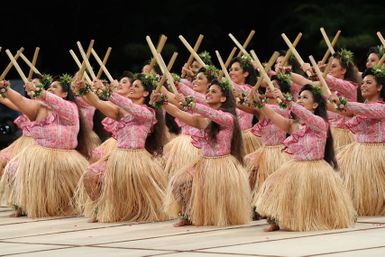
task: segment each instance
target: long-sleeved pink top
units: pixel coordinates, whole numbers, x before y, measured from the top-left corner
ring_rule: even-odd
[[[26,129],[39,145],[50,148],[63,149],[75,149],[78,143],[77,138],[79,130],[79,114],[77,105],[73,102],[65,100],[47,91],[45,98],[40,100],[49,108],[48,116],[43,119],[36,121],[31,121],[31,124]]]
[[[336,92],[338,96],[342,96],[345,97],[348,101],[355,102],[357,101],[357,90],[358,84],[345,80],[336,78],[328,74],[325,80],[326,80],[327,84],[331,91],[335,91]],[[345,128],[344,124],[346,119],[344,116],[337,113],[332,112],[328,112],[328,116],[329,122],[331,127],[341,128]]]
[[[22,114],[21,114],[14,120],[14,124],[20,129],[22,130],[22,135],[25,136],[31,136],[30,132],[27,128],[31,125],[31,121],[30,120],[26,115]]]
[[[96,108],[88,104],[84,99],[80,97],[76,97],[76,101],[80,110],[81,113],[84,119],[85,123],[88,128],[92,130],[93,128],[93,119]]]
[[[117,145],[118,148],[129,149],[137,149],[144,148],[147,136],[151,133],[152,128],[157,122],[156,118],[155,111],[149,107],[145,105],[141,105],[135,104],[128,98],[122,96],[114,92],[111,94],[110,101],[118,106],[128,113],[118,121],[116,133]]]
[[[344,109],[356,115],[345,122],[346,127],[352,131],[355,135],[357,142],[368,143],[385,143],[385,102],[379,101],[375,103],[367,103],[348,102]]]
[[[327,121],[320,117],[307,110],[302,106],[294,102],[292,103],[291,112],[297,116],[302,123],[300,129],[291,134],[283,143],[286,147],[285,151],[289,154],[296,160],[320,160],[324,158],[324,153],[326,144],[327,134],[328,129],[329,125]]]
[[[282,144],[286,138],[286,132],[282,130],[278,127],[269,119],[265,117],[262,117],[259,121],[259,122],[255,124],[251,130],[252,133],[257,136],[261,137],[262,143],[265,145],[269,146]],[[288,118],[290,115],[290,111],[287,109],[283,109],[276,105],[271,104],[267,104],[270,108],[284,117]]]
[[[215,142],[211,142],[208,133],[208,128],[198,131],[200,132],[192,136],[193,140],[197,141],[201,147],[204,156],[209,157],[221,156],[226,155],[231,153],[231,141],[233,132],[234,124],[234,116],[231,114],[220,110],[216,110],[212,108],[202,104],[196,103],[193,111],[207,118],[216,123],[220,126],[219,132],[217,133]]]

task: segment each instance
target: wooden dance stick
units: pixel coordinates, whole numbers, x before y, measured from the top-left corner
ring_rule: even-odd
[[[303,60],[295,48],[287,37],[283,32],[281,35],[287,45],[292,52],[295,57],[300,65],[301,66],[305,65]],[[310,77],[311,77],[312,74],[308,71],[306,71],[307,76]]]
[[[270,79],[270,78],[264,68],[257,56],[253,49],[252,51],[251,49],[251,55],[255,61],[256,63],[260,73],[265,81],[266,81],[268,86],[270,90],[271,91],[273,92],[275,88]],[[279,98],[276,99],[278,103],[281,103],[283,101]]]
[[[35,67],[36,67],[37,58],[39,53],[40,49],[39,47],[36,47],[34,53],[32,60],[32,66]],[[36,73],[37,72],[33,70],[33,68],[30,69],[27,79],[28,77],[28,80],[31,80],[33,75],[33,71],[34,72]]]
[[[382,32],[377,32],[377,35],[384,47],[385,49],[385,40],[381,33]]]
[[[162,53],[161,52],[164,47],[165,43],[167,39],[167,36],[163,35],[165,34],[162,34],[159,39],[156,50],[158,53]],[[152,58],[150,64],[149,63],[150,69],[151,72],[156,62],[156,59],[154,58]]]
[[[193,49],[194,49],[195,52],[198,52],[198,50],[204,37],[201,33],[198,37],[198,38],[195,44]],[[190,55],[187,62],[187,67],[191,67],[190,66],[194,59],[194,57],[191,53]]]
[[[112,49],[113,48],[109,47],[108,48],[103,59],[103,65],[105,66],[110,55]],[[97,79],[99,79],[103,72],[103,71],[102,67],[100,67],[98,72],[96,76]]]
[[[244,49],[247,49],[247,47],[251,41],[255,33],[255,31],[253,30],[251,30],[248,36],[243,45],[242,45]],[[242,52],[239,52],[237,56],[238,57],[240,57],[242,54]]]
[[[384,63],[385,59],[385,54],[384,54],[379,61],[378,64],[381,65]]]
[[[309,57],[309,58],[314,69],[318,77],[321,84],[321,89],[324,96],[328,98],[331,94],[331,92],[323,76],[323,74],[319,68],[315,60],[311,54]]]
[[[79,79],[82,79],[84,73],[86,69],[86,63],[87,62],[83,61],[79,71],[78,74]],[[94,40],[91,40],[87,50],[87,61],[88,59],[89,58],[91,53],[91,49],[92,49],[94,44]]]
[[[236,52],[237,51],[237,47],[233,47],[233,48],[227,59],[225,63],[225,68],[227,69]]]
[[[69,51],[72,57],[80,70],[81,66],[82,68],[82,64],[78,58],[73,50],[72,49]],[[88,83],[91,84],[92,82],[92,81],[86,72],[85,74],[84,72],[84,76]],[[79,78],[80,80],[80,77]]]
[[[231,78],[228,72],[220,55],[218,50],[215,51],[215,52],[218,60],[220,64],[222,71],[225,76],[225,77],[228,81],[232,90],[232,87],[233,89],[232,82]]]
[[[327,74],[328,74],[332,64],[333,57],[329,57],[329,60],[325,68],[323,73],[323,77],[326,78]]]
[[[287,64],[290,57],[292,53],[291,49],[287,49],[289,50],[287,51],[282,62],[282,65],[285,66]],[[302,34],[300,31],[292,44],[295,48],[297,46],[302,36]]]
[[[30,62],[26,56],[22,53],[21,52],[20,56],[23,61],[29,66],[31,71],[37,74],[41,75],[41,74],[38,70],[34,65],[34,64]],[[32,74],[31,73],[31,78],[27,77],[28,81],[32,78]]]
[[[191,46],[182,35],[179,35],[179,38],[187,49],[188,49],[191,55],[193,55],[193,56],[197,62],[198,62],[201,67],[205,67],[206,65],[200,57],[194,50]]]
[[[173,78],[171,74],[168,70],[162,59],[160,54],[156,51],[155,47],[152,42],[150,37],[148,36],[146,36],[146,40],[153,55],[160,68],[161,69],[163,74],[168,80],[170,84],[172,90],[176,93],[178,92],[175,86]]]
[[[326,44],[328,48],[328,49],[332,55],[336,52],[335,51],[326,33],[326,32],[322,26],[320,29],[320,30]]]
[[[264,69],[266,73],[270,71],[272,66],[273,66],[275,62],[279,55],[279,52],[275,51],[271,57],[270,58],[268,62],[265,66]],[[262,76],[260,76],[257,81],[254,87],[255,87],[259,88],[263,80]]]
[[[94,73],[89,61],[88,58],[87,54],[85,53],[83,48],[79,40],[78,42],[77,40],[77,44],[80,52],[83,59],[83,62],[85,62],[85,64],[91,76],[92,80],[95,80],[96,76]],[[92,47],[90,51],[91,53],[92,51]]]
[[[168,63],[167,68],[167,70],[171,71],[172,68],[178,55],[178,52],[174,52]]]
[[[13,65],[16,69],[24,83],[28,83],[28,79],[27,78],[18,64],[16,60],[12,54],[9,50],[10,49],[6,49],[6,53],[11,61]]]
[[[338,30],[331,43],[331,46],[334,47],[341,33],[341,32],[342,31]],[[321,61],[321,64],[324,64],[328,58],[331,52],[330,53],[329,47],[328,49],[324,55]]]
[[[240,49],[241,53],[242,53],[249,56],[249,54],[246,50],[239,42],[230,32],[229,34],[228,34],[231,39],[232,39],[236,46]]]
[[[103,62],[97,54],[95,50],[93,49],[91,49],[91,52],[94,57],[104,72],[111,83],[114,79],[113,78],[106,67]]]
[[[9,71],[12,68],[13,64],[11,60],[10,62],[7,66],[3,72],[0,76],[0,82],[2,79],[3,81],[6,75],[7,75]],[[20,55],[24,50],[24,49],[22,46],[17,52],[14,58],[16,60],[18,59]]]

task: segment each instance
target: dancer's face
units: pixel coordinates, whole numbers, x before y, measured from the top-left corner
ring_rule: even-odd
[[[346,71],[346,69],[342,67],[342,66],[339,59],[337,58],[333,58],[332,61],[331,67],[329,71],[329,74],[335,78],[344,79]]]
[[[207,92],[208,87],[209,83],[207,78],[204,74],[203,72],[199,72],[196,77],[193,81],[193,87],[194,91],[204,94],[208,93]]]
[[[244,71],[240,65],[240,63],[238,62],[234,62],[231,66],[229,72],[230,77],[233,82],[237,84],[245,84],[246,79],[249,74],[248,72],[244,72]]]
[[[374,97],[379,96],[382,89],[382,85],[378,84],[373,75],[368,75],[364,77],[364,78],[361,85],[361,92],[362,96],[366,99],[371,99]]]
[[[117,93],[123,96],[125,96],[127,97],[129,93],[129,89],[132,83],[131,82],[128,77],[123,77],[119,82],[119,84],[117,88]]]
[[[366,64],[366,68],[373,68],[379,61],[379,56],[377,54],[373,53],[372,53],[368,56]]]
[[[302,91],[298,98],[297,103],[301,105],[306,109],[312,112],[318,107],[318,103],[315,102],[313,96],[312,92],[307,90],[303,90],[305,91]]]
[[[47,91],[52,93],[64,99],[67,97],[68,93],[64,90],[59,81],[54,81],[50,86]]]
[[[146,97],[149,93],[150,92],[146,91],[140,80],[135,80],[128,88],[128,95],[127,97],[133,100],[141,99]]]
[[[225,96],[224,97],[222,91],[219,85],[214,84],[212,85],[211,85],[206,95],[206,100],[209,105],[220,105],[227,100]]]

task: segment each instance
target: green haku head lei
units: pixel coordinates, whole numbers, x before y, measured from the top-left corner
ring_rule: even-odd
[[[231,82],[229,80],[225,79],[223,79],[223,80],[219,82],[219,85],[223,91],[228,92],[231,90]]]
[[[315,95],[321,96],[322,95],[322,91],[320,86],[316,85],[314,87],[313,85],[312,93]]]
[[[63,74],[59,76],[59,81],[62,87],[66,89],[67,90],[71,89],[70,88],[70,86],[72,82],[72,76],[70,74],[66,73]]]
[[[140,79],[145,86],[148,87],[152,87],[152,88],[156,87],[159,80],[158,79],[157,75],[153,73],[152,73],[144,75],[144,76]]]
[[[291,79],[291,73],[280,72],[276,74],[277,78],[280,82],[282,82],[286,83],[290,85]]]
[[[384,78],[385,76],[385,67],[381,65],[377,64],[371,69],[371,70],[373,74],[376,78]]]
[[[346,49],[342,48],[337,53],[340,59],[341,63],[343,63],[346,68],[347,66],[348,68],[349,64],[353,64],[353,56],[354,56],[353,52],[350,51]]]
[[[45,89],[49,88],[49,87],[52,83],[53,82],[53,78],[52,75],[48,74],[44,74],[46,73],[42,74],[41,75],[41,83]]]
[[[385,50],[383,45],[378,45],[376,46],[378,53],[378,54],[380,58],[385,54]]]
[[[199,52],[199,56],[206,65],[213,65],[212,60],[212,58],[209,52],[208,51],[204,51],[200,53]]]
[[[252,57],[248,54],[243,54],[240,58],[240,66],[245,70],[251,67],[252,68],[253,68],[252,63]]]
[[[217,79],[219,75],[219,71],[216,67],[212,65],[209,65],[204,68],[206,70],[203,72],[206,77],[207,77],[208,81],[212,81],[213,79]]]

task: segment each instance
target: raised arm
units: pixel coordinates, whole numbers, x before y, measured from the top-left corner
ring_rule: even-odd
[[[117,93],[113,92],[110,97],[110,101],[123,109],[128,112],[135,117],[142,120],[149,120],[154,119],[154,114],[153,112],[149,110],[149,108],[143,105],[139,105],[134,103],[128,98],[122,96]]]
[[[336,78],[328,74],[325,80],[329,87],[332,91],[336,91],[346,98],[350,101],[357,101],[357,86],[351,82],[350,82],[346,80]]]
[[[181,82],[177,84],[179,92],[186,96],[193,96],[196,102],[198,103],[205,104],[206,102],[205,95],[195,91],[191,88],[181,81]]]
[[[328,127],[328,123],[321,117],[314,114],[300,105],[294,102],[293,102],[291,107],[291,111],[303,122],[310,128],[315,131],[319,131],[320,132],[325,131]]]
[[[221,126],[228,127],[229,127],[233,126],[234,122],[234,118],[232,114],[218,110],[212,108],[202,104],[197,103],[193,105],[192,109],[197,113],[213,121]]]
[[[6,98],[0,97],[0,104],[2,104],[15,111],[20,112],[21,112],[17,106],[12,102],[8,99]]]
[[[187,112],[181,110],[176,106],[172,104],[168,104],[162,106],[165,111],[174,117],[185,123],[190,126],[195,127],[199,129],[204,129],[208,126],[209,122],[209,120],[204,118],[197,115],[194,115]]]
[[[7,100],[8,99],[18,110],[18,111],[24,114],[31,120],[35,120],[39,111],[41,107],[41,103],[38,102],[27,98],[23,96],[8,86],[6,91],[7,92],[3,93]],[[0,81],[0,87],[4,86],[4,81]]]
[[[51,93],[46,91],[44,95],[43,93],[41,99],[42,100],[52,108],[64,122],[70,125],[74,125],[79,122],[78,121],[79,117],[78,116],[78,112],[77,108],[75,104]]]
[[[261,109],[260,110],[261,114],[266,118],[271,120],[274,124],[282,130],[288,133],[292,132],[291,131],[291,128],[292,120],[281,115],[273,110],[273,109],[266,105],[263,105]]]
[[[365,116],[366,117],[374,119],[385,119],[385,104],[377,103],[368,104],[355,102],[348,102],[345,107],[345,110],[352,113]]]

